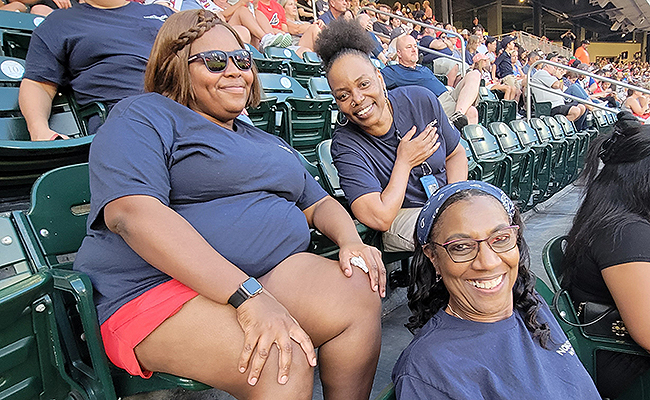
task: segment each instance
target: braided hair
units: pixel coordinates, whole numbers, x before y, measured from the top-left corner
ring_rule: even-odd
[[[159,31],[151,51],[145,74],[145,91],[159,93],[181,104],[194,109],[196,105],[195,97],[192,87],[188,64],[188,59],[190,55],[190,46],[207,32],[216,26],[222,26],[231,32],[240,46],[244,49],[244,44],[235,30],[229,25],[221,20],[216,14],[204,9],[195,9],[176,13],[169,17]],[[255,78],[250,93],[247,106],[256,106],[259,102],[261,90],[257,77],[257,72],[254,65],[252,69]]]
[[[349,20],[345,18],[340,18],[333,21],[321,31],[315,43],[315,50],[322,60],[327,74],[329,72],[334,62],[343,55],[351,54],[355,54],[365,59],[370,63],[369,55],[376,45],[367,31],[355,20]]]

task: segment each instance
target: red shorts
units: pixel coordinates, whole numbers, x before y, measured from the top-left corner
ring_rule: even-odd
[[[118,367],[123,369],[132,375],[136,375],[149,379],[153,373],[142,369],[134,353],[134,348],[167,319],[180,310],[185,303],[199,294],[176,280],[172,279],[149,290],[122,306],[101,325],[101,333],[106,353],[111,362]]]

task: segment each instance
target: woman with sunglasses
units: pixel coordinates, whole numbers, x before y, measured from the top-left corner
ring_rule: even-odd
[[[398,399],[601,399],[593,383],[546,304],[534,291],[535,279],[529,268],[528,249],[523,237],[520,214],[506,194],[490,184],[478,181],[464,181],[445,186],[429,199],[420,212],[414,237],[416,248],[410,272],[410,282],[407,294],[412,315],[406,326],[417,335],[401,355],[392,371]]]
[[[251,56],[233,29],[207,10],[192,10],[174,14],[163,25],[153,47],[145,78],[146,94],[129,98],[116,105],[91,147],[90,164],[92,200],[88,234],[76,258],[75,269],[88,273],[93,283],[105,349],[112,362],[132,374],[147,377],[156,370],[197,380],[229,392],[237,398],[311,399],[316,358],[314,348],[319,347],[318,360],[325,399],[368,399],[380,350],[380,297],[385,295],[385,272],[379,251],[362,243],[348,214],[337,201],[327,196],[303,167],[295,151],[282,140],[236,119],[245,107],[259,102],[260,90]],[[339,263],[306,252],[310,239],[309,226],[314,226],[340,246]]]

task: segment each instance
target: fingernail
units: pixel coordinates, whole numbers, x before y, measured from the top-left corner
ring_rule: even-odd
[[[317,359],[315,358],[314,357],[311,361],[311,365],[314,366],[318,365],[317,364]]]
[[[373,286],[373,291],[377,291],[378,289],[378,285],[374,285],[376,286]]]
[[[239,370],[241,373],[245,372],[246,368],[245,370],[245,367],[241,366],[240,368],[239,366]]]
[[[280,377],[279,383],[285,385],[288,380],[288,376],[285,375]]]
[[[257,378],[253,377],[254,378],[250,378],[249,383],[252,387],[253,386],[256,384],[257,380]]]

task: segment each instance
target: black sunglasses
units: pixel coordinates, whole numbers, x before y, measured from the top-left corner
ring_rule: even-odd
[[[197,60],[202,59],[206,67],[210,72],[217,73],[222,72],[226,67],[230,57],[239,70],[246,71],[250,70],[252,66],[252,55],[247,49],[239,49],[230,52],[226,52],[219,50],[214,50],[193,55],[188,58],[188,63],[191,63]]]

